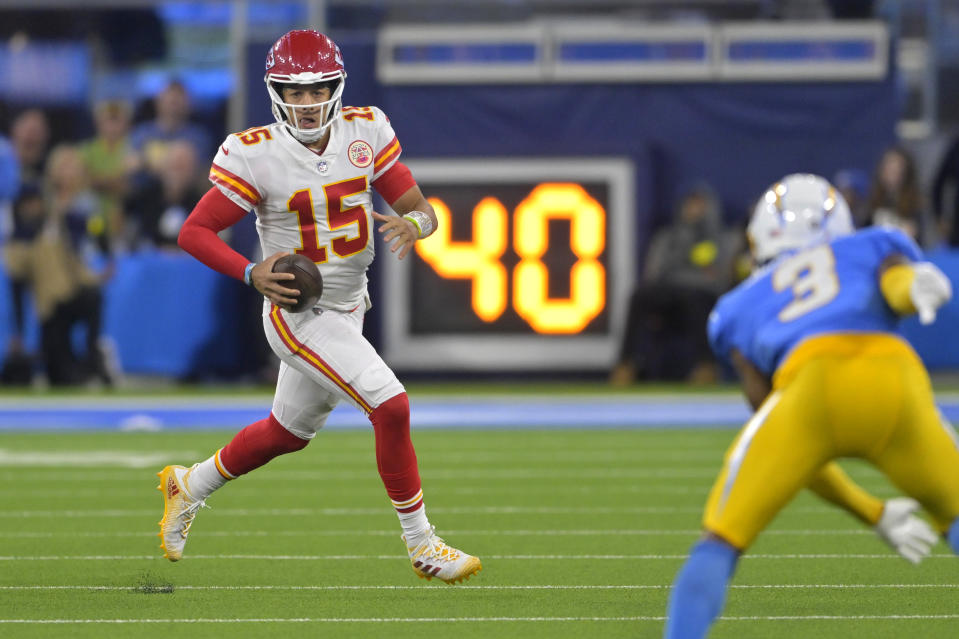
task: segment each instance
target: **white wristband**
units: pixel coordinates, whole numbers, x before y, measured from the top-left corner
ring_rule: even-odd
[[[254,267],[256,263],[250,262],[245,268],[244,273],[243,280],[246,285],[252,286],[252,279],[251,274]]]
[[[418,231],[418,239],[422,239],[432,234],[435,229],[432,220],[428,214],[424,212],[416,210],[414,210],[402,216],[403,218],[412,222]]]

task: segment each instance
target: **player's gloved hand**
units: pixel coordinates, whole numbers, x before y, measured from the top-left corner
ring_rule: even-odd
[[[952,298],[952,288],[950,280],[940,269],[930,262],[920,262],[913,265],[914,279],[910,289],[910,298],[918,313],[921,324],[927,325],[935,321],[937,310]]]
[[[916,565],[930,554],[931,548],[936,542],[938,537],[931,527],[924,521],[913,515],[920,507],[916,501],[910,498],[896,498],[885,501],[881,518],[875,528],[878,535],[891,547],[903,557]]]

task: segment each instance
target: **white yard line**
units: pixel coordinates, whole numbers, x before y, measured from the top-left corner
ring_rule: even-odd
[[[598,482],[583,486],[564,486],[561,493],[583,495],[644,495],[648,496],[669,495],[690,495],[701,496],[704,501],[713,482],[705,480],[700,483],[683,485],[650,483],[624,484],[612,486]],[[0,496],[21,499],[28,497],[59,497],[103,499],[104,488],[72,489],[19,488],[0,491]],[[483,486],[444,486],[441,491],[443,495],[481,495],[492,496],[516,494],[515,486]],[[276,489],[247,483],[243,488],[245,496],[250,499],[273,498],[276,494]],[[871,481],[857,481],[861,486],[880,496],[893,496],[894,491],[885,480]],[[352,489],[350,494],[358,496],[382,496],[383,488],[371,475],[369,485]],[[131,497],[143,495],[143,487],[111,487],[108,494],[112,497]],[[558,491],[554,485],[524,486],[524,495],[555,495]]]
[[[474,466],[487,462],[495,462],[499,467],[505,461],[521,463],[538,463],[575,462],[579,467],[617,462],[622,468],[631,468],[637,463],[672,460],[678,462],[700,461],[705,463],[679,467],[699,468],[706,465],[718,468],[722,461],[723,448],[693,450],[677,449],[665,450],[605,449],[580,451],[576,450],[537,451],[515,450],[497,450],[457,452],[442,452],[442,464],[435,464],[438,470],[454,470],[462,467],[462,461]],[[0,466],[27,466],[42,467],[72,464],[76,460],[89,462],[77,465],[89,465],[99,459],[108,464],[114,457],[126,455],[138,457],[145,455],[140,451],[91,450],[79,451],[67,451],[53,448],[16,450],[0,448]],[[328,460],[319,460],[318,466],[322,468],[335,467],[363,466],[376,463],[372,441],[368,449],[343,452]],[[169,451],[152,451],[145,457],[161,461],[172,459],[188,460],[202,454],[194,451],[173,450]],[[676,467],[670,463],[669,468]]]
[[[332,585],[328,586],[306,585],[255,585],[223,586],[171,585],[172,590],[217,591],[319,591],[350,590],[354,591],[405,590],[429,591],[445,593],[454,591],[439,588],[425,588],[421,585],[413,586],[383,585]],[[959,584],[767,584],[763,585],[730,585],[731,589],[890,589],[916,588],[921,589],[959,589]],[[455,591],[470,590],[631,590],[668,590],[673,586],[660,584],[648,585],[474,585],[465,584],[457,587]],[[121,591],[136,591],[136,586],[72,585],[17,585],[13,586],[0,586],[0,591],[69,590]]]
[[[296,561],[323,561],[392,560],[405,559],[405,555],[268,555],[246,554],[189,555],[189,560],[220,560],[233,559],[279,561],[283,560]],[[529,555],[483,555],[483,560],[541,560],[554,561],[577,560],[680,560],[688,558],[687,554],[614,554],[605,555],[595,554],[553,554]],[[155,560],[163,558],[158,555],[8,555],[0,557],[0,561],[79,561]],[[746,554],[741,558],[746,560],[811,559],[901,559],[894,553],[886,554]],[[930,554],[928,558],[956,559],[956,555],[950,553]]]
[[[925,615],[894,615],[803,615],[789,616],[785,615],[779,616],[750,616],[720,617],[726,621],[765,621],[794,620],[798,621],[807,620],[926,620],[940,620],[959,619],[959,614]]]
[[[701,529],[657,530],[653,529],[582,529],[554,530],[547,529],[509,530],[469,530],[443,529],[444,535],[513,536],[692,536],[701,534]],[[273,531],[261,530],[205,531],[201,534],[205,537],[235,538],[242,537],[297,537],[382,536],[391,537],[397,535],[397,531],[393,529],[372,530],[343,529],[339,530],[293,530]],[[100,538],[155,537],[157,533],[154,529],[149,531],[103,531],[99,532],[35,531],[0,532],[1,539],[57,538]],[[764,531],[762,535],[797,536],[873,536],[873,531],[863,528],[859,529],[773,530]]]
[[[224,624],[247,623],[442,623],[465,622],[593,622],[666,621],[664,616],[636,616],[602,617],[571,616],[567,617],[403,617],[381,618],[208,618],[192,619],[188,618],[138,619],[0,619],[0,624],[137,624],[203,623]],[[856,620],[944,620],[959,619],[959,614],[946,614],[944,615],[833,615],[781,616],[746,616],[722,617],[722,621],[751,621]]]
[[[429,480],[480,481],[548,480],[552,482],[563,481],[567,482],[589,480],[699,480],[708,486],[718,473],[720,457],[716,464],[684,466],[672,465],[660,468],[636,468],[632,463],[619,468],[604,465],[591,468],[579,466],[564,468],[538,469],[534,468],[494,470],[481,468],[471,469],[460,467],[444,469],[424,464],[420,474]],[[28,483],[71,481],[86,483],[123,482],[145,477],[145,469],[111,467],[104,470],[25,469],[14,472],[3,472],[4,466],[0,463],[0,483],[10,483],[18,486]],[[349,482],[376,479],[375,468],[372,461],[369,467],[360,469],[354,466],[342,469],[333,468],[306,471],[284,470],[266,472],[256,475],[257,482],[281,482],[286,483],[300,481]],[[854,479],[866,483],[884,478],[879,472],[867,468],[857,470]],[[165,461],[152,466],[156,471],[160,471]],[[200,455],[186,456],[192,460]],[[167,461],[175,458],[166,456]]]
[[[622,468],[612,468],[605,466],[590,468],[575,467],[567,469],[525,469],[509,470],[465,469],[461,467],[445,469],[434,469],[425,464],[421,474],[432,479],[477,480],[489,481],[494,480],[539,479],[559,480],[588,479],[635,479],[652,478],[673,479],[696,478],[713,478],[719,467],[718,463],[714,466],[699,466],[637,469],[627,465]],[[19,471],[15,473],[0,473],[0,482],[15,482],[20,485],[26,480],[32,481],[37,480],[50,481],[56,479],[87,481],[115,481],[141,475],[142,471],[122,471],[118,468],[111,468],[107,471]],[[375,466],[368,469],[358,470],[348,469],[340,470],[334,469],[318,471],[276,471],[258,475],[258,481],[288,481],[337,480],[350,481],[375,477]],[[157,472],[163,465],[158,465]]]
[[[19,467],[49,467],[59,469],[65,467],[121,467],[135,469],[161,467],[171,460],[180,458],[191,459],[199,456],[199,453],[188,451],[154,451],[147,453],[132,451],[99,450],[79,451],[41,451],[35,450],[19,451],[0,448],[0,468]]]
[[[701,495],[704,500],[712,483],[704,481],[698,484],[685,486],[648,484],[611,486],[597,482],[590,485],[574,487],[564,487],[561,491],[565,494],[598,495],[629,494],[651,495],[678,494]],[[0,491],[0,498],[4,497],[21,500],[27,497],[59,497],[103,499],[105,488],[17,488]],[[472,487],[446,486],[442,488],[442,495],[516,495],[515,486],[502,486],[478,486]],[[350,494],[355,496],[383,496],[383,486],[371,475],[369,485],[354,488]],[[256,499],[276,496],[276,489],[259,486],[255,484],[246,484],[243,488],[244,494],[247,498]],[[142,486],[111,487],[108,489],[110,497],[142,497],[144,490]],[[550,495],[558,493],[555,486],[543,485],[524,488],[524,495]],[[865,486],[866,482],[859,482]]]
[[[690,506],[654,506],[594,507],[508,506],[430,507],[430,514],[513,514],[520,515],[543,514],[597,515],[602,514],[679,514],[702,513],[702,505]],[[388,511],[388,508],[350,508],[261,508],[257,509],[235,508],[218,508],[214,511],[221,516],[379,516]],[[66,518],[143,517],[158,514],[156,509],[87,509],[83,510],[22,510],[0,511],[0,518]],[[836,514],[837,509],[823,505],[819,506],[789,508],[789,513],[822,514]]]

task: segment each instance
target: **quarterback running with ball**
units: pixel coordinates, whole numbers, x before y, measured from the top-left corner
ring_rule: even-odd
[[[366,272],[374,257],[373,222],[378,221],[386,243],[403,259],[417,240],[433,233],[437,216],[399,157],[402,149],[386,115],[377,107],[340,107],[346,75],[339,47],[328,37],[313,30],[293,30],[282,36],[267,53],[265,81],[276,123],[229,135],[215,156],[209,175],[213,185],[185,222],[179,236],[179,245],[210,268],[248,283],[264,295],[264,329],[270,345],[281,361],[272,410],[266,418],[247,426],[210,458],[191,467],[167,466],[159,474],[165,505],[160,534],[167,559],[179,561],[195,516],[213,490],[277,457],[306,447],[338,403],[345,400],[365,412],[373,426],[378,471],[399,518],[413,570],[418,576],[454,584],[482,570],[479,559],[447,545],[435,532],[426,515],[417,461],[410,437],[410,409],[405,389],[360,331],[369,303]],[[299,292],[286,286],[293,274],[271,272],[275,261],[292,251],[306,256],[317,264],[323,276],[323,294],[315,307],[296,314],[288,311]],[[255,264],[230,248],[217,234],[241,219],[253,210],[265,260]],[[390,204],[398,216],[385,216],[373,211],[371,186]]]

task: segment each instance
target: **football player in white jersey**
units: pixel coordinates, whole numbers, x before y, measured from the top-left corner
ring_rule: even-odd
[[[427,520],[415,453],[410,439],[409,402],[403,386],[361,333],[363,315],[369,307],[366,271],[374,256],[373,221],[378,221],[386,242],[402,260],[416,241],[434,232],[437,216],[399,157],[402,150],[386,115],[377,107],[340,107],[346,76],[339,47],[328,37],[313,30],[293,30],[281,37],[267,53],[265,81],[277,123],[229,135],[220,147],[210,170],[211,188],[184,223],[178,240],[181,247],[211,268],[246,282],[264,295],[264,330],[281,363],[272,410],[267,418],[246,427],[208,459],[190,467],[168,466],[159,473],[165,503],[160,535],[167,559],[179,561],[195,515],[215,489],[277,456],[305,448],[340,400],[349,402],[367,414],[374,428],[377,467],[398,516],[414,573],[454,584],[481,570],[479,559],[445,544]],[[296,314],[287,310],[300,293],[286,286],[293,275],[272,272],[274,261],[293,251],[313,259],[323,275],[323,294],[315,307]],[[253,210],[265,260],[254,264],[224,243],[217,234]],[[372,186],[399,215],[386,216],[372,211]]]

